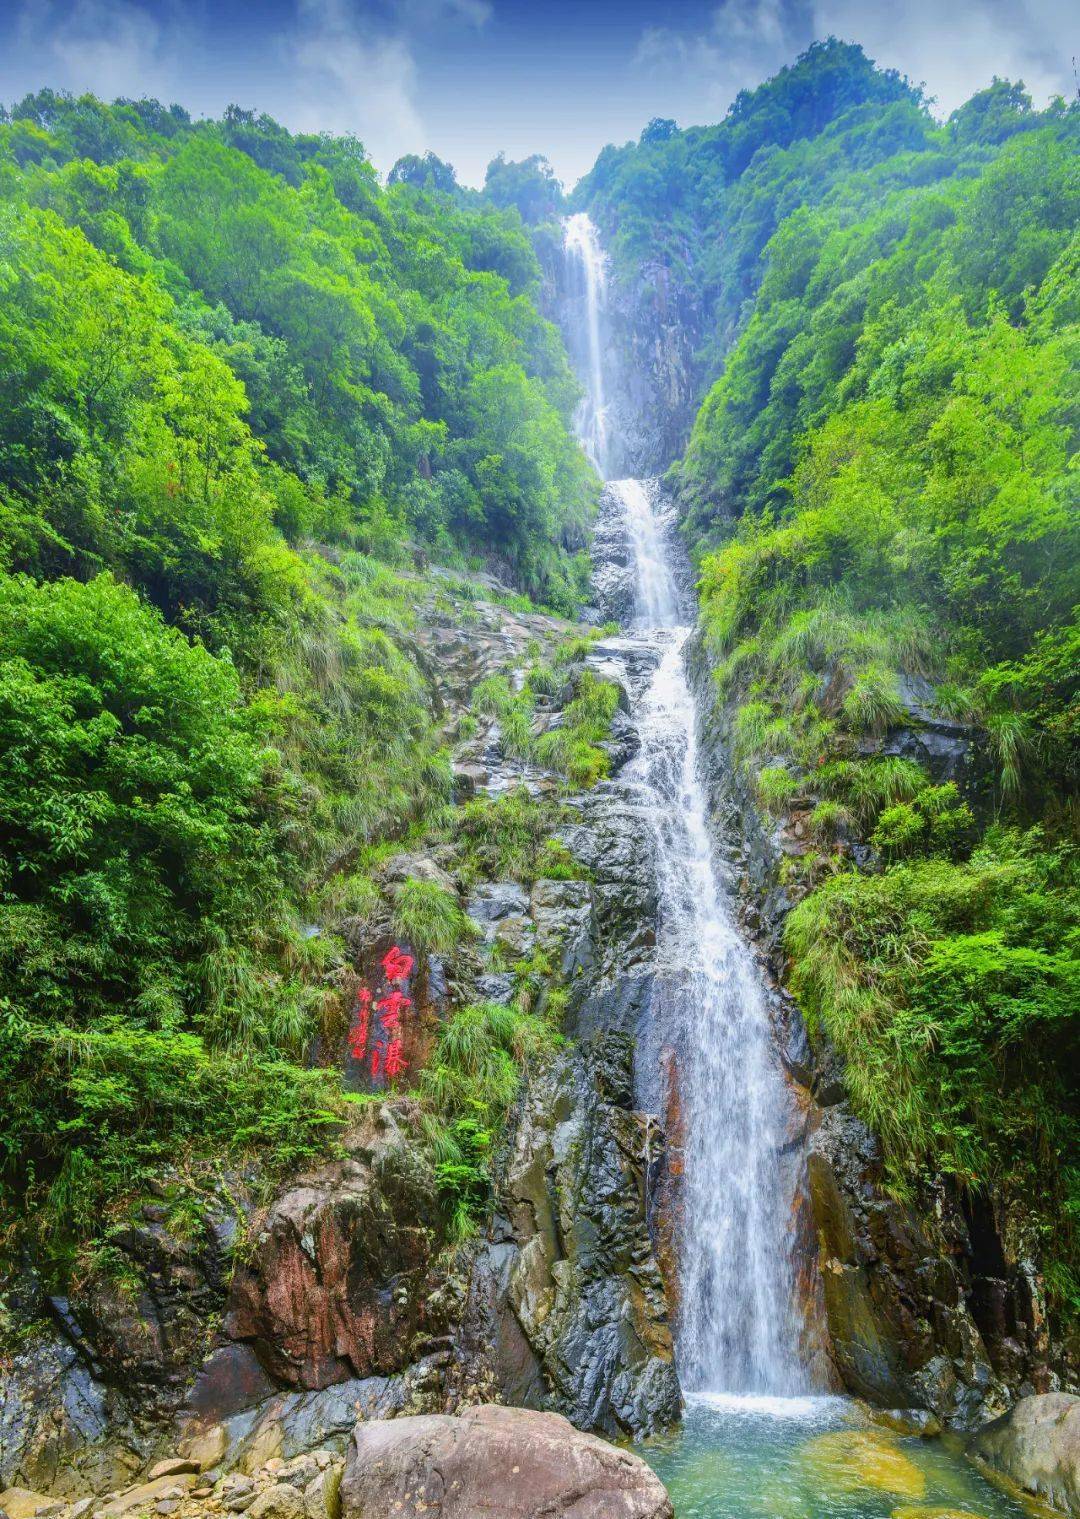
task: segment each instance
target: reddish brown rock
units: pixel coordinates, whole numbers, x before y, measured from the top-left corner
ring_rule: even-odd
[[[384,1108],[347,1139],[348,1157],[304,1178],[278,1198],[255,1229],[255,1249],[236,1271],[225,1328],[231,1339],[250,1342],[263,1367],[273,1376],[294,1387],[317,1389],[351,1378],[392,1372],[407,1364],[409,1344],[420,1320],[423,1285],[437,1222],[435,1185],[389,1109]]]
[[[416,1519],[537,1519],[673,1519],[673,1509],[662,1484],[643,1460],[594,1436],[580,1433],[561,1415],[489,1405],[469,1410],[459,1417],[436,1415],[359,1423],[350,1442],[341,1493],[343,1519]]]

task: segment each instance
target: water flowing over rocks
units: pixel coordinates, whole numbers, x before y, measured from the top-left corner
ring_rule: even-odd
[[[570,219],[575,234],[567,239],[565,257],[547,269],[547,307],[560,327],[579,374],[587,381],[590,408],[578,423],[588,445],[595,436],[596,410],[602,409],[602,449],[594,460],[604,477],[632,476],[642,478],[660,475],[683,451],[699,400],[703,376],[696,355],[704,335],[704,315],[693,293],[675,283],[663,261],[646,261],[628,278],[610,271],[595,229],[584,214]],[[602,353],[602,376],[597,388],[595,349]],[[600,306],[594,315],[589,308],[590,287]],[[586,252],[593,261],[591,278]]]

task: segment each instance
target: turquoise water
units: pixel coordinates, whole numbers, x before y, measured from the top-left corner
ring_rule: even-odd
[[[668,1488],[678,1519],[894,1519],[946,1519],[974,1514],[984,1519],[1030,1519],[1030,1511],[981,1477],[959,1452],[942,1441],[900,1436],[870,1422],[860,1406],[842,1398],[743,1398],[703,1395],[687,1399],[686,1416],[680,1431],[637,1447]]]

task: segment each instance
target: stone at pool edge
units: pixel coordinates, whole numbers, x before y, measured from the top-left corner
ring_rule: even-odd
[[[1017,1484],[1075,1519],[1080,1519],[1080,1396],[1058,1392],[1022,1397],[1008,1412],[976,1431],[967,1441],[967,1452]]]
[[[388,1514],[407,1519],[530,1519],[539,1512],[552,1519],[674,1519],[673,1508],[661,1482],[641,1458],[575,1428],[562,1415],[484,1404],[458,1416],[437,1414],[361,1422],[351,1436],[341,1489],[342,1519],[384,1519]]]

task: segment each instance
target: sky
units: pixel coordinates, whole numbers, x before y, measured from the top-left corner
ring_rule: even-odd
[[[463,184],[481,184],[487,162],[500,150],[512,159],[543,152],[568,187],[587,171],[604,143],[629,141],[653,116],[672,117],[684,126],[720,120],[738,89],[760,83],[816,39],[832,35],[859,42],[880,65],[898,68],[935,97],[939,114],[949,112],[995,75],[1024,80],[1039,106],[1056,93],[1075,96],[1080,12],[1074,0],[650,0],[190,0],[0,0],[0,100],[7,104],[44,85],[112,97],[149,95],[184,105],[194,115],[218,115],[229,102],[267,112],[294,131],[354,132],[384,173],[401,154],[431,150],[454,165]]]

